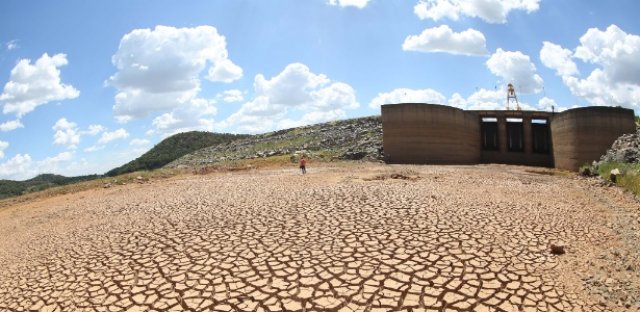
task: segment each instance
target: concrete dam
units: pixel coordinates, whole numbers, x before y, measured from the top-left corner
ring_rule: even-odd
[[[576,108],[557,113],[534,111],[508,110],[464,110],[444,105],[415,103],[382,105],[383,143],[385,161],[389,163],[410,164],[469,164],[496,163],[553,167],[561,169],[576,170],[583,165],[599,159],[617,138],[623,134],[635,132],[634,110],[617,107],[603,107],[597,106]]]

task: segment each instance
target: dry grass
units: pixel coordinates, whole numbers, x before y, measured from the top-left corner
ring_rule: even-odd
[[[552,168],[540,168],[538,169],[526,169],[525,172],[530,173],[542,175],[557,176],[570,176],[574,175],[574,172],[560,169]]]
[[[81,182],[62,186],[52,187],[44,190],[23,195],[0,200],[0,208],[6,207],[17,204],[33,200],[47,198],[66,194],[70,194],[103,187],[117,185],[124,185],[132,183],[141,183],[175,177],[181,175],[192,174],[196,175],[226,172],[232,172],[254,170],[260,168],[275,168],[291,166],[290,155],[281,155],[264,158],[260,158],[244,160],[219,162],[214,165],[195,168],[183,169],[158,169],[150,171],[139,171],[125,174],[113,177],[105,177],[94,180]]]
[[[291,155],[279,155],[264,158],[260,158],[240,160],[231,160],[219,162],[211,165],[194,168],[190,171],[194,174],[206,174],[226,172],[230,172],[247,171],[265,168],[272,168],[291,167]]]
[[[395,169],[384,173],[376,175],[372,177],[368,178],[364,178],[363,180],[368,181],[382,181],[390,179],[394,179],[414,181],[420,179],[420,175],[417,171],[410,169],[405,169],[399,170]]]
[[[606,162],[598,165],[597,172],[601,178],[607,181],[611,182],[610,175],[611,170],[617,169],[621,172],[621,176],[617,177],[615,184],[622,187],[640,197],[640,163],[633,164],[613,162]]]
[[[132,183],[143,183],[155,180],[160,180],[174,177],[182,175],[202,175],[229,172],[238,172],[262,169],[272,169],[292,166],[292,160],[290,155],[280,155],[271,157],[219,162],[213,165],[186,169],[158,169],[150,171],[139,171],[125,174],[114,177],[108,177],[61,186],[49,188],[44,190],[23,195],[0,200],[0,208],[2,208],[33,200],[48,198],[67,194],[71,194],[93,189],[116,185],[124,185]],[[313,157],[309,159],[309,164],[318,163],[324,163],[330,161],[325,157]]]

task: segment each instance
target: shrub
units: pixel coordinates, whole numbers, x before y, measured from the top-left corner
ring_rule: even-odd
[[[611,170],[618,168],[621,174],[616,179],[615,184],[635,194],[640,196],[640,163],[631,163],[605,162],[599,164],[597,168],[598,175],[602,178],[608,181],[611,181],[610,176]]]

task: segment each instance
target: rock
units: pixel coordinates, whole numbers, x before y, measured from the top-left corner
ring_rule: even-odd
[[[360,160],[366,157],[368,152],[360,151],[357,152],[347,151],[339,157],[340,159],[351,160]]]
[[[181,157],[166,166],[168,168],[174,168],[180,166],[194,167],[206,161],[213,164],[225,160],[241,160],[295,154],[298,158],[300,154],[309,155],[316,153],[320,158],[326,150],[332,154],[337,153],[337,159],[375,161],[383,159],[382,146],[382,122],[379,116],[334,121],[326,123],[281,130],[252,136],[227,143],[210,146]],[[255,148],[259,146],[264,148]]]
[[[550,249],[552,254],[556,255],[560,255],[565,254],[565,246],[562,244],[551,244]]]
[[[640,129],[639,127],[635,133],[629,134],[625,134],[621,136],[613,143],[611,147],[600,159],[600,163],[605,162],[637,163],[640,163]]]
[[[137,176],[136,179],[140,181],[141,180],[143,180],[143,177],[141,176]]]
[[[618,168],[616,168],[610,171],[610,180],[614,183],[618,182],[617,181],[618,176],[620,176],[620,172]]]
[[[103,188],[109,188],[113,185],[110,183],[105,183],[103,186]]]

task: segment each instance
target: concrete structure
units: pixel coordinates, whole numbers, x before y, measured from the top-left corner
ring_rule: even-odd
[[[625,133],[635,132],[634,112],[629,109],[609,107],[587,107],[568,110],[560,113],[529,111],[490,111],[486,110],[466,111],[448,106],[430,104],[408,103],[406,104],[382,105],[383,142],[385,161],[389,163],[448,164],[502,163],[554,167],[564,169],[575,170],[580,166],[598,159],[611,145],[616,138]]]

